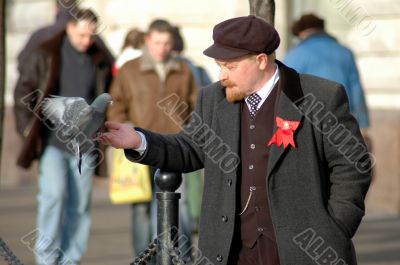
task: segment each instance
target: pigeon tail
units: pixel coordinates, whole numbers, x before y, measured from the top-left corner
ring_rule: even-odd
[[[80,149],[80,145],[78,141],[75,138],[71,140],[71,143],[75,154],[76,160],[77,158],[77,163],[79,174],[81,174],[82,160],[82,154]]]

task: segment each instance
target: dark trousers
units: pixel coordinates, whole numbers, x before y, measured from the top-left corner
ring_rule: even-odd
[[[252,248],[248,248],[244,246],[240,249],[237,265],[279,265],[279,259],[278,252],[275,245],[273,241],[266,236],[262,235],[257,240],[256,244]]]

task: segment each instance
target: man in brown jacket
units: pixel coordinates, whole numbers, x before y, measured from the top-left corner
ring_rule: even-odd
[[[94,43],[97,24],[97,17],[91,10],[77,10],[72,20],[68,22],[65,30],[39,46],[25,63],[15,89],[15,112],[18,132],[23,138],[24,144],[17,164],[28,169],[33,159],[40,158],[39,192],[38,201],[38,224],[35,253],[38,264],[79,264],[87,246],[90,227],[90,201],[94,169],[93,165],[85,162],[90,157],[95,156],[94,151],[83,157],[82,174],[78,173],[75,155],[69,151],[66,144],[58,136],[58,129],[48,121],[42,119],[40,113],[40,101],[45,97],[52,95],[71,97],[83,97],[89,104],[98,95],[106,91],[111,81],[111,68],[112,62],[108,59],[106,51]]]
[[[180,131],[182,126],[194,108],[197,93],[197,89],[193,75],[188,65],[174,57],[171,52],[173,45],[173,28],[166,20],[155,20],[150,24],[145,40],[145,46],[142,57],[129,61],[122,66],[114,80],[110,90],[114,102],[108,112],[108,120],[120,122],[126,122],[161,133],[176,133]],[[155,217],[154,210],[150,215],[150,203],[137,203],[132,205],[133,246],[135,253],[143,251],[151,240],[151,222],[154,230]],[[173,113],[166,111],[162,106],[166,102],[178,105]],[[182,228],[188,227],[188,222],[181,218]],[[184,234],[190,240],[190,231]],[[153,167],[151,171],[151,177],[155,171]],[[175,104],[179,101],[184,104]],[[190,241],[187,241],[188,245],[190,248]]]

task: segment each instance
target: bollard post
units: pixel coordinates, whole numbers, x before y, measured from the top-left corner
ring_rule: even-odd
[[[155,174],[155,182],[161,191],[156,193],[157,203],[157,255],[156,257],[157,265],[172,265],[173,263],[171,257],[175,254],[178,247],[179,205],[180,193],[175,193],[176,189],[178,189],[182,182],[182,177],[180,173],[164,172],[157,170]]]

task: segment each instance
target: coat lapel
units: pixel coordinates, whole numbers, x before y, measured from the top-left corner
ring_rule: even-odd
[[[232,149],[229,150],[240,156],[239,150],[240,138],[240,109],[241,103],[229,103],[225,97],[218,103],[217,109],[218,117],[218,124],[219,126],[216,134],[221,137],[224,143],[228,145]],[[234,171],[234,175],[238,172]]]
[[[302,121],[303,116],[298,107],[303,96],[303,92],[301,88],[299,74],[294,70],[285,66],[281,62],[277,61],[276,62],[280,70],[279,90],[277,100],[273,129],[273,133],[275,133],[277,129],[275,119],[277,116],[290,121]],[[224,96],[217,105],[218,121],[219,126],[217,133],[222,139],[231,149],[231,151],[239,155],[240,155],[239,145],[240,143],[240,103],[229,103]],[[284,148],[281,146],[279,147],[274,144],[271,146],[267,172],[267,176],[269,176],[278,162],[291,147]],[[296,142],[296,132],[294,138]],[[235,170],[235,176],[237,173]]]
[[[303,115],[299,110],[297,106],[301,103],[301,100],[303,96],[303,93],[301,88],[299,74],[292,69],[287,67],[277,60],[276,62],[278,65],[280,72],[279,86],[278,88],[279,90],[277,98],[274,122],[273,129],[273,135],[277,131],[277,127],[275,119],[279,117],[285,120],[292,121],[298,121],[302,122]],[[272,144],[270,150],[267,173],[268,178],[280,159],[283,159],[285,153],[289,152],[292,147],[285,148],[282,146],[277,146],[276,144]],[[293,137],[296,143],[296,131]],[[301,126],[301,122],[300,125],[297,130],[299,130]]]

